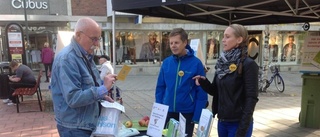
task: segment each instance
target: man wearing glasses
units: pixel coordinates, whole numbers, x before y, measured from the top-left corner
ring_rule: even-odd
[[[101,28],[95,21],[90,18],[80,18],[75,26],[74,34],[70,44],[61,50],[57,55],[54,61],[52,69],[52,77],[51,86],[55,117],[57,123],[57,127],[60,137],[89,137],[94,129],[96,128],[96,124],[99,116],[99,100],[105,100],[110,102],[114,102],[107,94],[115,80],[116,75],[112,74],[105,76],[103,84],[99,76],[99,73],[93,60],[93,55],[94,49],[98,46],[101,39]]]

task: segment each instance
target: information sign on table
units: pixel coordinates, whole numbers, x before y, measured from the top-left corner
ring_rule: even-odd
[[[177,137],[185,137],[186,135],[185,136],[186,124],[186,120],[184,116],[180,113],[179,114],[179,135],[178,133],[179,136]]]
[[[166,105],[161,104],[157,103],[154,103],[152,109],[150,117],[150,119],[147,131],[147,135],[154,137],[161,137],[162,135],[162,131],[163,131],[169,107]]]

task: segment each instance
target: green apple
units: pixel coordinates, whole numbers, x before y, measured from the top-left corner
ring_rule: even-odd
[[[128,120],[129,121],[126,121],[124,125],[125,125],[126,128],[131,128],[133,125],[132,121]]]

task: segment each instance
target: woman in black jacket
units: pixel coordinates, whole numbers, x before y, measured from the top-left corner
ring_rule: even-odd
[[[218,113],[218,133],[219,137],[249,137],[252,135],[253,123],[253,114],[255,106],[258,101],[258,65],[251,59],[247,57],[247,50],[248,32],[244,26],[237,24],[233,24],[226,28],[222,42],[223,42],[223,52],[217,62],[215,69],[216,69],[214,78],[212,83],[204,76],[199,75],[194,77],[197,85],[202,87],[207,93],[213,96],[212,109],[214,115]]]

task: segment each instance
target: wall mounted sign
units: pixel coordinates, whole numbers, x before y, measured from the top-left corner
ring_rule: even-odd
[[[17,60],[20,64],[21,63],[25,64],[26,63],[24,45],[24,38],[22,28],[20,24],[16,23],[11,23],[6,26],[6,31],[7,39],[8,45],[7,43],[8,49],[9,61],[13,60]]]
[[[35,9],[42,10],[40,9],[44,10],[48,9],[48,2],[40,1],[26,0],[26,9],[31,9],[33,10]],[[11,6],[16,9],[22,9],[24,8],[24,4],[23,0],[12,0],[11,2]]]

